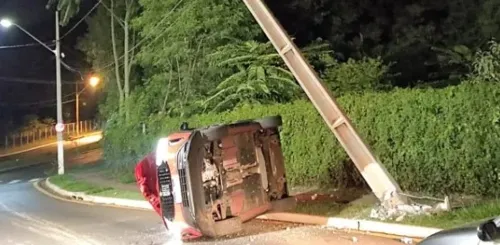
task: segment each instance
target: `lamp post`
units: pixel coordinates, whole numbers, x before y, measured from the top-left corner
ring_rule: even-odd
[[[55,39],[56,43],[56,47],[54,51],[48,46],[22,27],[8,19],[4,19],[0,20],[0,25],[6,28],[13,26],[15,26],[33,39],[55,55],[56,59],[56,88],[57,110],[57,125],[56,129],[63,129],[62,105],[61,78],[61,59],[60,44],[59,15],[59,11],[55,11],[55,29],[56,35]],[[64,174],[64,153],[63,130],[57,130],[57,148],[58,170],[58,174],[60,175]]]
[[[77,136],[81,135],[80,134],[80,124],[79,113],[80,115],[79,108],[79,100],[80,94],[84,92],[86,90],[87,86],[83,86],[85,87],[80,91],[79,92],[78,83],[76,83],[75,88],[76,88],[75,92],[76,96],[75,101],[76,102],[75,109],[76,122],[75,123]],[[90,86],[95,88],[99,83],[100,82],[100,78],[95,76],[92,76],[89,80],[89,84]]]

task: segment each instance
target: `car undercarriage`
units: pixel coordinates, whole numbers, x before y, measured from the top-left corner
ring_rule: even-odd
[[[271,209],[271,201],[288,197],[284,164],[278,127],[282,124],[279,116],[254,120],[241,121],[233,124],[218,125],[176,133],[168,137],[165,144],[159,144],[158,153],[166,149],[168,153],[163,160],[160,160],[158,169],[161,201],[164,217],[173,225],[177,223],[197,230],[206,236],[214,237],[226,235],[237,232],[241,229],[241,224]],[[186,232],[183,236],[190,237]]]

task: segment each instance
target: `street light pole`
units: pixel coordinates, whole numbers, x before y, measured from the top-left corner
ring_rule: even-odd
[[[59,125],[63,125],[62,110],[62,93],[61,89],[62,85],[61,78],[61,61],[60,38],[59,12],[59,11],[55,10],[56,38],[56,48],[55,52],[56,58],[56,86],[57,108],[57,122]],[[58,130],[57,135],[57,149],[58,171],[58,175],[63,175],[65,171],[64,164],[64,151],[63,132],[60,130]]]
[[[56,88],[57,110],[57,123],[56,127],[57,135],[57,150],[58,174],[60,175],[64,174],[64,146],[63,133],[64,127],[62,113],[62,97],[61,64],[60,34],[60,33],[59,13],[56,9],[55,15],[56,41],[56,47],[54,51],[47,45],[41,41],[29,32],[17,24],[7,19],[0,19],[0,25],[6,28],[8,28],[13,25],[18,28],[37,42],[56,56]]]
[[[76,95],[75,101],[76,103],[76,109],[75,107],[76,120],[75,124],[76,128],[76,133],[78,137],[80,134],[80,130],[79,107],[79,98],[80,92],[78,88],[78,82],[75,83],[76,91],[75,89]]]
[[[78,82],[76,82],[75,85],[75,92],[76,96],[75,100],[76,104],[75,106],[76,128],[77,136],[81,135],[80,134],[81,127],[80,126],[80,108],[79,110],[80,105],[79,100],[81,92],[82,94],[87,88],[87,84],[86,86],[84,81],[84,86],[82,90],[80,91],[79,92]],[[96,76],[92,76],[89,80],[89,84],[90,86],[95,88],[99,83],[100,82],[100,78]]]

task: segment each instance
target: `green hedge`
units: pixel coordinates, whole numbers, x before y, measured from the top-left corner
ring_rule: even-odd
[[[485,84],[472,85],[468,84],[439,90],[396,90],[389,93],[371,93],[360,96],[344,96],[338,100],[379,158],[405,190],[434,193],[498,194],[500,190],[499,172],[500,160],[500,90],[497,85]],[[298,101],[292,104],[282,104],[266,106],[244,107],[228,113],[199,115],[188,119],[156,117],[147,118],[148,135],[142,135],[140,123],[136,122],[127,127],[117,123],[108,125],[105,136],[105,155],[114,165],[130,165],[147,152],[152,149],[157,138],[170,132],[177,130],[182,121],[188,121],[192,125],[199,126],[278,114],[283,115],[284,125],[281,133],[289,181],[295,185],[318,184],[342,187],[363,184],[343,150],[311,104],[305,101]]]

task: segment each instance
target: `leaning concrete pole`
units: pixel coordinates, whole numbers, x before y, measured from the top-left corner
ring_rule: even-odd
[[[350,157],[378,199],[385,205],[393,206],[399,204],[404,204],[408,201],[398,193],[402,193],[398,184],[374,155],[370,149],[361,138],[351,123],[349,119],[341,109],[330,92],[323,83],[280,24],[262,0],[244,0],[244,2],[260,26],[274,46],[311,101]]]

